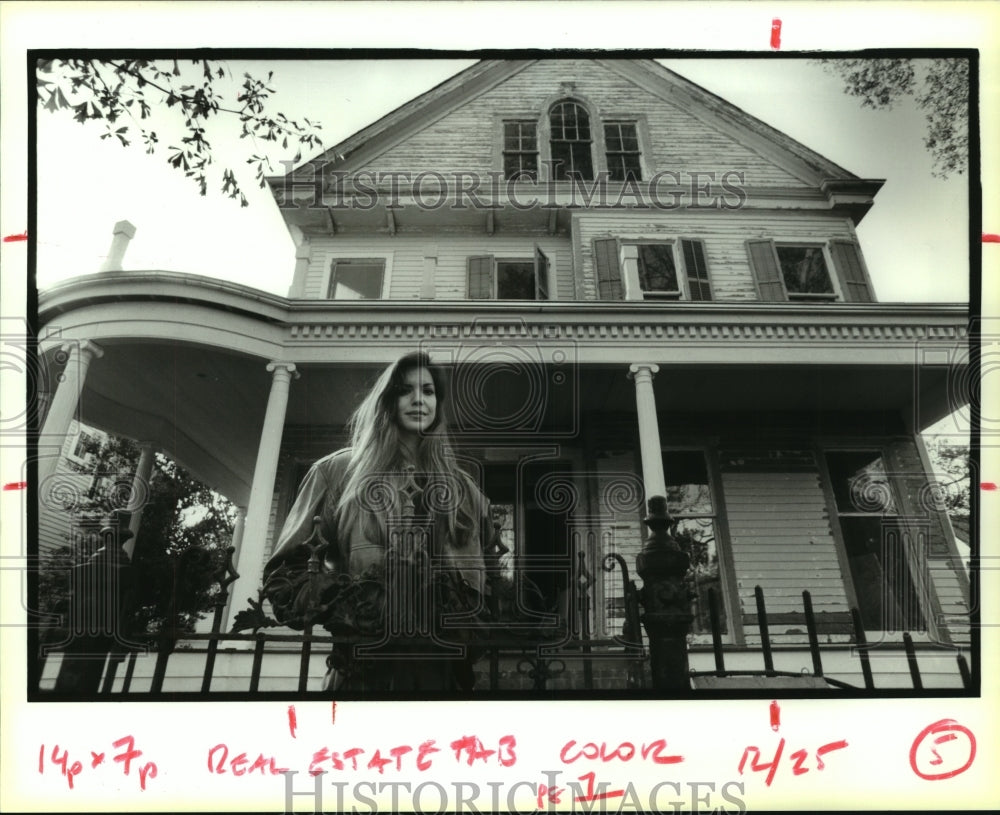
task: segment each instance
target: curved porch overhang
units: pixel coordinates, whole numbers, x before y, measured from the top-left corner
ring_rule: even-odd
[[[294,363],[300,378],[292,384],[285,424],[342,425],[378,369],[405,352],[423,348],[440,363],[482,366],[498,363],[495,375],[469,378],[508,416],[525,393],[518,371],[538,371],[553,409],[546,414],[553,426],[570,419],[572,411],[635,410],[634,390],[625,377],[630,364],[657,364],[661,370],[653,385],[660,410],[880,410],[898,412],[918,431],[966,402],[968,311],[963,305],[690,303],[610,302],[331,301],[291,300],[218,280],[168,272],[113,272],[69,280],[41,294],[39,299],[40,353],[49,366],[65,341],[97,342],[105,355],[90,367],[80,399],[80,418],[87,423],[156,445],[239,505],[248,500],[271,380],[265,366],[272,361]],[[570,374],[562,391],[550,387],[556,369]],[[514,400],[507,414],[502,400]]]

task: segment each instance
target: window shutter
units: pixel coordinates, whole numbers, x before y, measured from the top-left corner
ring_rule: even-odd
[[[691,301],[710,301],[712,297],[705,255],[704,242],[697,239],[681,239],[683,259],[687,276]]]
[[[598,298],[604,300],[623,300],[623,288],[618,257],[618,244],[616,239],[594,239],[594,258],[598,287]]]
[[[546,300],[550,299],[549,288],[549,268],[550,262],[548,258],[536,244],[534,254],[536,300]]]
[[[839,278],[845,301],[852,302],[874,302],[871,286],[866,273],[859,245],[853,241],[841,240],[832,240],[830,244],[830,249],[836,271]]]
[[[492,255],[468,257],[468,299],[493,299],[494,286],[493,282],[494,264]]]
[[[772,302],[777,301],[783,301],[787,299],[781,279],[781,274],[773,241],[766,239],[764,240],[748,240],[746,243],[760,300]]]

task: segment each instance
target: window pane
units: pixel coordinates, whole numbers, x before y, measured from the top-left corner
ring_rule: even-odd
[[[672,248],[669,244],[643,244],[638,247],[639,270],[640,284],[643,291],[654,292],[675,292],[679,290]]]
[[[883,460],[876,451],[830,451],[826,455],[838,511],[844,513],[895,514],[897,510]]]
[[[512,300],[535,300],[534,262],[507,262],[499,261],[497,265],[497,298]]]
[[[711,634],[711,600],[710,592],[714,594],[720,622],[720,633],[727,633],[727,624],[714,520],[707,518],[697,519],[682,519],[678,524],[676,533],[691,559],[688,575],[689,587],[692,593],[691,608],[694,619],[691,631],[696,634]]]
[[[668,509],[671,515],[678,517],[713,514],[713,508],[704,453],[699,450],[668,450],[663,453],[662,458],[667,491]]]
[[[508,551],[500,556],[498,565],[502,575],[513,580],[513,569],[516,556],[515,547],[515,505],[511,503],[504,503],[490,502],[490,517],[494,525],[499,524],[499,532],[500,542]]]
[[[616,154],[608,153],[609,177],[613,181],[641,180],[641,173],[638,154],[622,153]]]
[[[618,123],[610,123],[605,125],[605,138],[607,149],[614,152],[619,152],[623,150],[621,133],[621,129]]]
[[[605,142],[610,178],[615,181],[625,181],[631,179],[639,180],[641,176],[640,163],[640,155],[636,124],[632,122],[611,122],[605,124]]]
[[[631,122],[613,122],[605,124],[605,137],[607,150],[614,152],[633,151],[639,151],[636,124]]]
[[[926,630],[916,587],[911,575],[900,526],[892,520],[874,516],[841,516],[840,523],[859,609],[865,629],[897,632]]]
[[[593,179],[593,173],[591,151],[589,142],[577,142],[572,144],[572,171],[575,177],[584,180],[589,180]]]
[[[505,179],[513,179],[517,178],[532,179],[537,177],[537,138],[536,123],[532,121],[509,121],[504,123],[504,147],[503,162]]]
[[[807,294],[834,293],[822,249],[815,246],[776,246],[777,252],[786,288],[789,294]]]
[[[330,298],[351,300],[358,299],[376,299],[381,297],[383,281],[384,266],[382,262],[344,260],[334,262]]]
[[[593,180],[593,165],[590,140],[589,116],[583,107],[573,102],[562,102],[553,107],[550,113],[551,156],[555,163],[553,173],[555,180],[566,180],[572,178]]]
[[[564,142],[553,142],[551,148],[553,167],[553,175],[555,180],[566,180],[571,177],[572,167],[571,151],[568,143]]]
[[[537,154],[532,154],[523,153],[519,154],[504,155],[504,172],[506,180],[525,180],[537,178]]]

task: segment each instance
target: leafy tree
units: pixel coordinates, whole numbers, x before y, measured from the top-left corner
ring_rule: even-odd
[[[281,144],[283,150],[296,143],[300,149],[293,161],[301,160],[301,147],[312,148],[320,146],[319,123],[303,118],[301,123],[278,112],[271,115],[266,106],[275,89],[270,87],[273,71],[264,79],[244,73],[241,80],[235,79],[226,65],[213,60],[195,59],[183,71],[179,60],[109,59],[46,59],[37,62],[36,89],[40,108],[53,112],[70,111],[80,124],[92,120],[103,121],[107,129],[101,139],[116,139],[124,147],[130,146],[138,135],[148,154],[155,153],[161,140],[153,124],[168,108],[177,114],[176,123],[184,124],[177,144],[170,144],[167,162],[197,183],[201,196],[207,193],[209,167],[214,164],[213,148],[205,133],[208,123],[216,117],[233,116],[238,121],[240,138]],[[249,205],[233,168],[223,165],[221,172],[221,192],[245,206]],[[258,185],[265,187],[265,169],[272,170],[269,159],[258,146],[246,162],[255,168]]]
[[[942,58],[924,60],[887,58],[883,59],[825,59],[819,61],[827,72],[843,80],[845,93],[860,98],[862,106],[874,109],[890,109],[898,102],[906,98],[914,98],[919,109],[925,113],[926,127],[924,143],[934,160],[934,176],[944,178],[953,173],[962,174],[967,170],[968,143],[969,61],[964,59]]]
[[[196,622],[212,609],[218,588],[213,575],[224,562],[226,550],[231,541],[236,508],[166,456],[157,453],[149,482],[145,489],[142,522],[128,577],[136,601],[128,613],[127,632],[179,634],[192,631]],[[118,513],[128,506],[133,478],[139,457],[139,449],[132,441],[111,436],[87,442],[84,452],[92,455],[89,465],[69,464],[78,473],[93,475],[90,487],[68,511],[73,514],[76,526],[86,532],[68,546],[50,552],[40,574],[40,588],[43,611],[61,612],[70,587],[67,567],[85,562],[93,553],[100,538],[90,533],[114,523]]]
[[[970,447],[968,442],[950,437],[944,436],[933,438],[928,445],[928,452],[934,471],[934,476],[943,499],[945,510],[953,517],[967,517],[970,513],[970,492],[971,486],[970,463]]]

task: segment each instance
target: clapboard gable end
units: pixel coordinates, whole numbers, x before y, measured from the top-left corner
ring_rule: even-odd
[[[651,173],[700,171],[720,175],[727,170],[745,173],[745,186],[818,190],[831,179],[857,183],[861,179],[723,99],[652,60],[554,58],[542,60],[492,60],[476,64],[402,106],[318,156],[292,174],[296,177],[310,177],[315,166],[325,165],[339,172],[408,173],[411,178],[420,173],[486,173],[503,169],[498,162],[501,122],[505,117],[542,119],[559,95],[585,99],[599,119],[591,124],[595,130],[603,119],[644,117],[650,143],[643,161]],[[565,90],[565,81],[571,80],[572,90]]]

